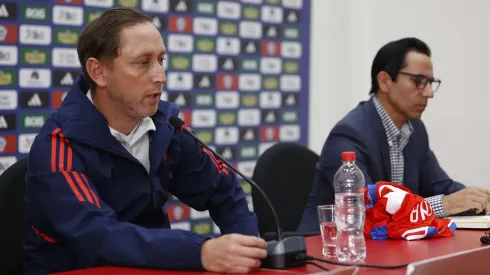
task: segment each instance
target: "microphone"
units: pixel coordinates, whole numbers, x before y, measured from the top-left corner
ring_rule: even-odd
[[[480,238],[480,240],[482,244],[486,244],[486,245],[490,244],[490,233],[485,233],[485,235]]]
[[[267,257],[262,261],[261,266],[263,268],[276,269],[285,269],[298,266],[305,265],[307,260],[296,256],[306,254],[306,244],[303,236],[294,236],[283,238],[282,230],[279,219],[274,207],[265,193],[256,183],[244,175],[227,161],[198,138],[186,124],[177,116],[173,116],[169,118],[169,123],[177,130],[179,130],[191,136],[204,147],[214,154],[216,158],[220,160],[228,166],[233,171],[240,176],[254,188],[257,189],[266,202],[272,213],[277,228],[276,235],[276,240],[274,240],[267,242]]]

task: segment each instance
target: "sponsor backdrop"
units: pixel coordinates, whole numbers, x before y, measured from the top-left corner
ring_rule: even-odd
[[[0,174],[19,159],[26,156],[38,131],[52,111],[59,107],[67,91],[81,70],[76,51],[76,44],[80,33],[85,25],[96,18],[105,10],[112,7],[129,7],[136,8],[152,17],[153,23],[161,32],[169,55],[166,61],[168,83],[164,87],[162,99],[174,102],[182,106],[181,118],[205,141],[247,175],[251,177],[258,155],[277,141],[289,141],[307,145],[310,0],[243,0],[239,1],[169,0],[0,0]],[[211,221],[207,212],[198,212],[174,199],[168,203],[167,210],[173,227],[191,230],[200,234],[218,234],[218,229]],[[242,183],[251,207],[250,185]]]

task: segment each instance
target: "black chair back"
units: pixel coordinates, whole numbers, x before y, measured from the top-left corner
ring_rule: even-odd
[[[305,147],[294,143],[277,143],[262,153],[257,161],[252,178],[263,190],[267,195],[271,201],[278,215],[283,231],[293,232],[297,230],[304,210],[307,203],[309,193],[314,180],[316,167],[319,157],[316,153]],[[254,211],[258,217],[259,231],[262,237],[267,232],[272,233],[276,231],[276,227],[274,219],[270,210],[265,201],[260,195],[258,191],[252,188],[252,196]]]
[[[23,259],[24,223],[23,203],[25,190],[25,175],[27,170],[28,158],[23,158],[11,166],[0,175],[0,274],[10,274],[14,275],[23,273],[22,267]]]

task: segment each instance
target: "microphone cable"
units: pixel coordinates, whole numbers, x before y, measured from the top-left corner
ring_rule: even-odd
[[[325,271],[329,271],[331,270],[315,262],[311,261],[306,261],[306,264],[308,264],[316,266],[316,267]]]

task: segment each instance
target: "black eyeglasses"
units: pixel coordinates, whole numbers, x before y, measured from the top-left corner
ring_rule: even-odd
[[[415,83],[417,88],[419,89],[423,89],[428,85],[426,84],[430,83],[433,91],[435,93],[438,89],[441,83],[441,79],[433,78],[423,74],[416,74],[405,72],[397,72],[400,74],[411,76]]]

